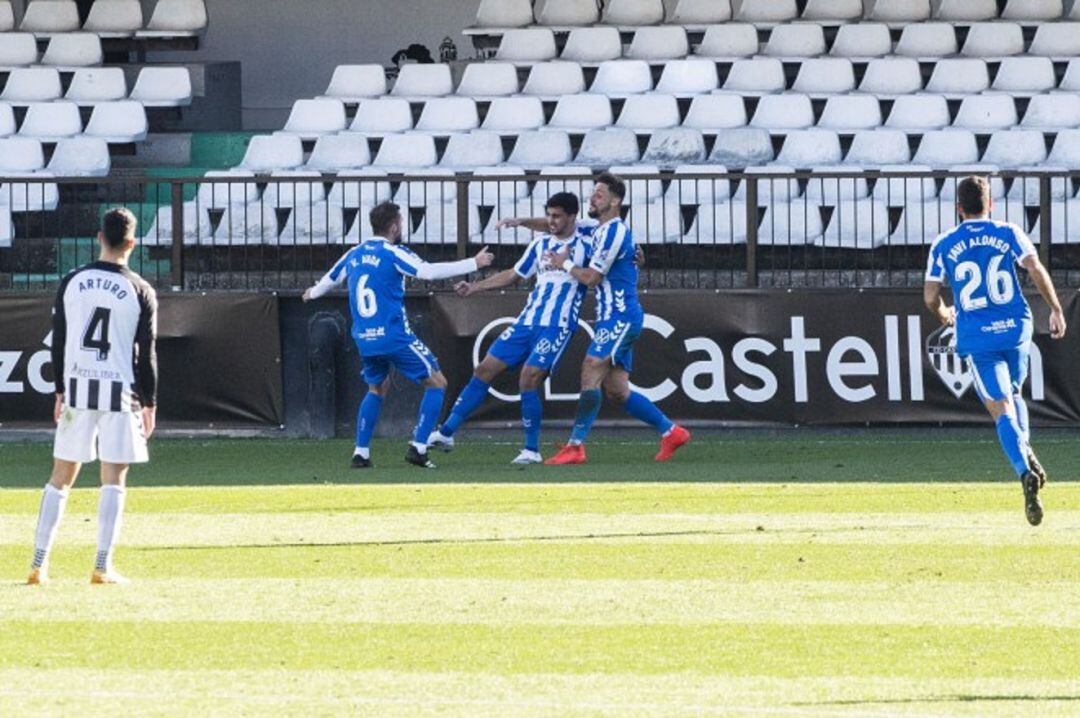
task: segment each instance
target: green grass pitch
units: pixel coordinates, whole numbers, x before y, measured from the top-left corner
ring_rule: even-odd
[[[1043,432],[1036,446],[1050,473],[1044,525],[1033,529],[1024,522],[1021,491],[987,431],[704,432],[669,465],[653,464],[654,442],[636,434],[609,434],[591,446],[588,467],[511,469],[515,435],[472,434],[431,473],[402,465],[403,441],[377,441],[372,473],[347,470],[350,441],[154,440],[151,465],[134,469],[117,566],[135,581],[129,586],[91,586],[87,583],[96,539],[96,479],[90,466],[72,496],[52,561],[53,584],[43,588],[24,586],[40,492],[50,464],[48,444],[0,443],[0,716],[87,715],[426,716],[800,716],[1080,716],[1080,435]]]

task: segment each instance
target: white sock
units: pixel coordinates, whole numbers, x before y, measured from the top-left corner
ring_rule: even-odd
[[[119,536],[125,499],[125,489],[117,485],[106,485],[101,487],[99,496],[98,519],[98,548],[95,569],[99,571],[109,571],[112,566],[112,555],[115,543]]]
[[[38,522],[35,537],[35,550],[32,564],[32,568],[38,568],[44,565],[47,560],[56,535],[58,526],[63,516],[68,496],[68,490],[58,490],[50,483],[45,486],[40,506]]]
[[[426,455],[427,449],[428,448],[426,444],[419,443],[412,440],[411,445],[416,448],[418,452],[422,455]]]
[[[354,456],[359,456],[366,460],[370,458],[370,452],[369,448],[355,447],[354,452]]]

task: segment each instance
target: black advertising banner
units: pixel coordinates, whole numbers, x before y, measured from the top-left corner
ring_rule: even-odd
[[[280,357],[281,347],[277,297],[269,295],[233,295],[163,294],[159,296],[158,338],[159,382],[159,421],[168,422],[281,425],[283,418],[283,398]],[[47,423],[51,415],[53,403],[53,369],[50,356],[52,296],[0,296],[0,422]]]
[[[951,330],[930,338],[939,325],[922,307],[921,293],[908,290],[826,290],[809,292],[749,290],[729,292],[655,292],[642,296],[647,315],[642,338],[635,348],[633,384],[675,418],[691,421],[805,424],[904,423],[967,423],[984,420],[985,412],[977,398],[970,373],[955,354]],[[1063,341],[1052,341],[1048,335],[1046,306],[1039,297],[1030,297],[1036,319],[1035,345],[1026,390],[1034,423],[1072,425],[1080,423],[1080,300],[1072,289],[1061,293],[1071,331]],[[434,321],[441,362],[452,388],[465,385],[476,361],[520,311],[525,295],[509,294],[462,298],[440,295],[433,298]],[[591,331],[587,306],[575,341],[546,389],[545,417],[568,419],[573,416],[580,363]],[[493,387],[498,400],[489,402],[474,416],[479,420],[514,422],[518,417],[516,378],[509,375]],[[607,406],[603,417],[626,418]]]

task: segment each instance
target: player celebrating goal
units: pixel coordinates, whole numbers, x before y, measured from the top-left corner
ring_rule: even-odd
[[[432,352],[412,331],[404,309],[405,277],[433,280],[446,279],[476,271],[490,265],[494,257],[485,247],[474,258],[454,262],[426,263],[410,250],[399,246],[403,231],[403,218],[399,206],[386,201],[371,210],[369,217],[374,236],[345,253],[321,280],[303,294],[305,302],[322,296],[343,282],[348,283],[352,320],[352,334],[363,361],[363,377],[369,388],[359,408],[355,449],[350,465],[355,468],[371,468],[370,444],[384,399],[389,388],[389,370],[394,367],[411,381],[421,384],[425,390],[420,406],[417,424],[405,458],[411,464],[425,468],[436,468],[427,455],[428,441],[441,412],[447,383]]]
[[[522,365],[519,381],[523,427],[525,431],[524,449],[511,463],[517,465],[541,463],[540,442],[542,408],[539,392],[542,383],[558,364],[577,327],[581,304],[587,289],[558,265],[551,265],[545,261],[546,252],[563,249],[577,264],[586,264],[592,227],[577,227],[578,199],[572,193],[560,192],[550,197],[546,205],[546,229],[550,232],[533,240],[514,267],[477,282],[460,282],[456,288],[459,295],[466,297],[485,291],[504,288],[536,276],[536,283],[515,323],[504,331],[475,370],[473,377],[457,399],[449,417],[431,437],[430,444],[450,450],[455,432],[474,410],[482,404],[495,377],[511,367]]]
[[[53,318],[52,361],[56,378],[54,468],[41,500],[29,585],[48,582],[48,559],[70,492],[83,464],[100,458],[101,486],[98,509],[98,546],[91,584],[115,584],[128,582],[112,566],[113,551],[120,532],[129,464],[148,462],[147,441],[155,427],[157,378],[155,341],[157,300],[153,289],[126,265],[135,246],[136,219],[128,209],[118,208],[106,212],[98,238],[101,259],[71,272],[59,284]]]
[[[924,302],[944,325],[956,325],[956,348],[959,355],[967,360],[978,394],[995,422],[1000,444],[1022,483],[1027,521],[1034,526],[1041,523],[1044,511],[1038,495],[1047,477],[1031,448],[1028,411],[1021,392],[1026,377],[1033,330],[1032,313],[1023,293],[1014,267],[1018,264],[1028,271],[1038,291],[1050,307],[1049,329],[1053,339],[1061,339],[1067,330],[1064,315],[1050,277],[1030,240],[1017,225],[987,219],[992,209],[988,180],[981,177],[966,177],[957,187],[957,208],[962,221],[958,227],[938,237],[931,246],[924,289]],[[955,289],[956,305],[949,307],[941,297],[941,284],[947,279]]]
[[[633,346],[642,331],[644,312],[637,295],[638,271],[635,248],[630,228],[621,220],[621,206],[626,193],[625,182],[606,171],[597,177],[590,203],[589,215],[600,223],[593,232],[593,245],[588,266],[578,266],[565,250],[547,252],[546,259],[552,266],[561,266],[582,284],[596,289],[597,315],[594,338],[582,367],[581,390],[576,419],[569,443],[557,454],[544,463],[551,465],[581,464],[587,461],[584,443],[601,407],[601,386],[609,398],[621,403],[629,414],[655,428],[661,436],[661,448],[654,459],[661,462],[670,459],[676,450],[690,440],[690,432],[674,423],[643,395],[630,389],[629,374],[632,369]]]

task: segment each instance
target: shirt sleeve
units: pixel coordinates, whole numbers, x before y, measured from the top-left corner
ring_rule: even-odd
[[[55,392],[61,395],[65,393],[64,379],[65,367],[66,332],[67,328],[64,301],[64,296],[72,275],[70,273],[61,283],[58,289],[54,304],[52,322],[52,337],[51,354],[54,376]]]
[[[514,270],[522,279],[529,279],[537,273],[539,260],[540,262],[538,247],[540,240],[534,238],[517,262],[514,266]]]
[[[398,272],[409,277],[418,277],[425,262],[417,255],[409,249],[397,246],[389,246],[390,252],[393,257],[394,265]]]
[[[155,407],[158,382],[158,375],[156,349],[157,319],[157,300],[155,291],[148,285],[144,285],[139,293],[140,313],[135,340],[137,356],[136,369],[136,382],[140,404],[146,407]]]
[[[343,255],[335,264],[310,290],[311,297],[315,299],[320,298],[330,291],[344,282],[347,276],[347,261],[353,249]]]
[[[944,281],[945,271],[941,253],[939,249],[939,243],[934,243],[931,247],[928,258],[925,276],[925,281],[942,283]]]
[[[1017,226],[1011,226],[1012,232],[1013,242],[1011,243],[1015,261],[1019,263],[1029,256],[1033,256],[1037,254],[1037,250],[1033,243],[1025,232]]]
[[[592,255],[589,262],[589,268],[606,275],[611,269],[621,250],[626,239],[627,233],[626,227],[620,223],[612,223],[601,233],[594,234]]]

